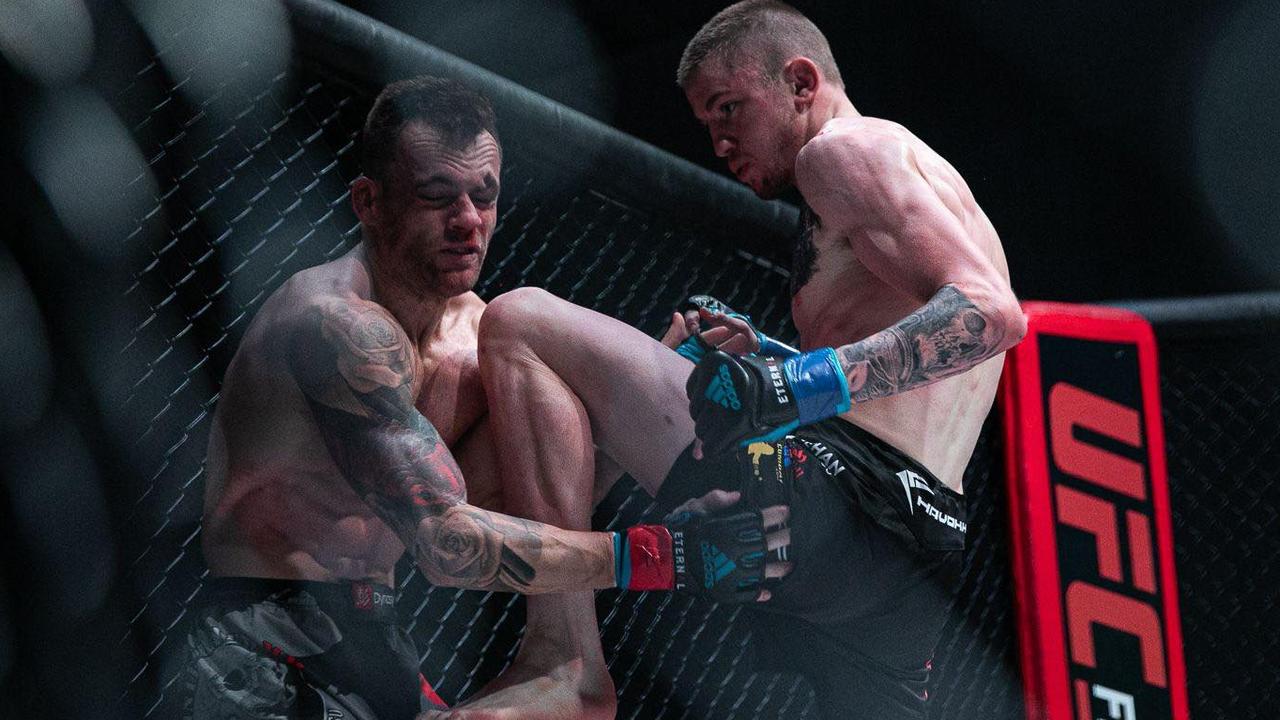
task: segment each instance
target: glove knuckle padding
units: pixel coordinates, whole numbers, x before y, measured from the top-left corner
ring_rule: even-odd
[[[755,600],[764,578],[764,557],[766,546],[761,513],[753,510],[738,510],[706,516],[678,530],[673,530],[673,537],[680,535],[677,542],[683,543],[685,577],[677,577],[677,587],[699,593],[721,602],[750,602]]]
[[[742,500],[741,504],[748,507],[765,508],[779,505],[789,507],[791,515],[787,525],[790,531],[790,544],[785,550],[768,552],[766,557],[789,561],[795,565],[816,560],[812,555],[813,546],[806,535],[803,508],[807,495],[804,484],[814,480],[810,475],[809,458],[800,443],[793,437],[788,436],[772,442],[752,442],[739,456]],[[766,581],[765,587],[776,587],[787,579]]]
[[[708,353],[691,374],[686,386],[697,435],[703,440],[707,453],[720,454],[731,448],[737,439],[751,435],[757,423],[755,412],[759,405],[755,398],[759,391],[759,381],[756,376],[757,371],[749,364],[750,358],[737,358],[721,351],[715,350]]]

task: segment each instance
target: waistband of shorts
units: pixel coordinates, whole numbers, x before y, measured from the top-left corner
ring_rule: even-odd
[[[836,442],[834,449],[845,459],[851,459],[852,452],[861,451],[865,455],[863,459],[887,467],[892,466],[911,471],[920,477],[932,490],[949,498],[960,505],[964,506],[964,496],[951,489],[922,464],[896,447],[865,429],[837,416],[798,428],[793,435],[810,440]]]
[[[392,624],[397,621],[394,589],[381,584],[361,582],[329,582],[268,578],[242,577],[213,577],[205,580],[204,596],[207,603],[249,603],[267,601],[285,604],[292,602],[305,602],[309,597],[325,612],[363,620]]]

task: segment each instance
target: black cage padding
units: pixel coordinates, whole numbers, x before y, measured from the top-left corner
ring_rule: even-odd
[[[693,292],[707,292],[750,314],[763,329],[788,340],[796,335],[788,319],[787,239],[797,227],[795,207],[767,202],[716,176],[327,0],[289,0],[294,56],[288,69],[260,84],[220,87],[215,98],[193,97],[191,79],[206,70],[199,58],[165,64],[165,42],[144,52],[148,59],[105,93],[137,144],[157,187],[153,204],[118,243],[130,263],[128,284],[115,290],[134,307],[129,336],[111,351],[128,386],[124,410],[142,426],[126,450],[139,472],[111,479],[117,524],[123,531],[117,600],[131,619],[116,648],[131,678],[119,701],[146,719],[180,717],[185,696],[182,668],[185,630],[208,576],[199,552],[205,452],[220,381],[245,328],[268,295],[295,272],[338,256],[359,240],[358,226],[349,207],[348,184],[358,173],[355,150],[363,117],[382,82],[418,73],[447,74],[470,84],[494,100],[504,144],[503,190],[497,232],[477,291],[487,299],[514,287],[533,284],[657,335],[677,303]],[[1237,673],[1249,668],[1251,688],[1276,689],[1275,634],[1259,631],[1266,599],[1274,600],[1276,558],[1277,374],[1273,329],[1243,338],[1161,337],[1162,383],[1193,709],[1197,718],[1259,718],[1265,696],[1241,689]],[[815,718],[810,686],[799,676],[754,671],[748,612],[667,594],[603,592],[596,595],[602,642],[619,692],[620,718]],[[931,689],[934,718],[1020,718],[1024,712],[1016,649],[999,417],[992,416],[965,477],[970,529],[962,589],[939,643]],[[405,562],[398,571],[398,604],[421,655],[423,674],[450,703],[468,696],[511,661],[523,623],[523,602],[514,596],[433,588]],[[648,498],[625,478],[598,508],[592,523],[612,529],[655,516]]]

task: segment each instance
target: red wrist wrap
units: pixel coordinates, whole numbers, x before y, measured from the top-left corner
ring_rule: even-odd
[[[639,525],[626,529],[631,567],[629,590],[671,590],[674,585],[674,569],[672,551],[672,538],[668,529],[660,525]]]

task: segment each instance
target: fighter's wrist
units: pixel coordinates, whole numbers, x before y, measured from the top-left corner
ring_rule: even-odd
[[[669,529],[661,525],[636,525],[614,534],[614,550],[615,586],[621,589],[642,591],[653,590],[671,590],[675,583],[675,571],[672,547],[672,535]]]
[[[794,356],[783,362],[783,372],[795,398],[797,418],[800,425],[810,424],[846,412],[851,406],[848,382],[833,348],[821,348]]]
[[[800,354],[799,350],[792,347],[773,338],[758,330],[755,330],[759,347],[757,353],[760,355],[780,357],[792,357]]]

